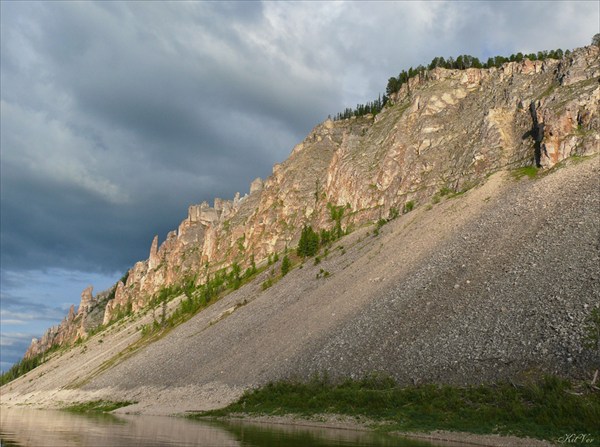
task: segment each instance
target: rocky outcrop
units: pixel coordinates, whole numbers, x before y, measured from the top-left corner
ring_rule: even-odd
[[[94,287],[90,285],[82,291],[80,303],[77,314],[79,316],[87,315],[91,310],[93,306],[94,302],[92,292]]]
[[[77,311],[75,311],[75,306],[71,305],[68,314],[59,325],[49,328],[41,338],[34,338],[24,357],[30,358],[43,353],[52,347],[60,344],[60,346],[73,343],[78,339],[83,339],[88,335],[89,331],[96,328],[103,323],[103,319],[109,298],[114,292],[116,286],[93,297],[93,287],[89,286],[81,292],[81,300]]]
[[[47,337],[59,344],[83,335],[95,309],[102,309],[101,323],[109,324],[119,310],[129,308],[136,313],[162,288],[189,279],[202,283],[208,274],[237,262],[244,268],[253,258],[259,263],[273,253],[295,244],[305,223],[320,228],[332,227],[327,204],[344,207],[343,227],[356,226],[388,215],[393,209],[401,211],[408,202],[418,205],[427,201],[442,188],[460,192],[478,183],[497,170],[535,164],[548,169],[571,155],[586,155],[598,151],[599,139],[600,67],[598,47],[586,47],[574,51],[562,60],[509,62],[499,68],[458,70],[434,69],[409,79],[376,117],[371,115],[339,121],[327,120],[314,128],[283,163],[274,165],[271,177],[253,180],[247,196],[236,195],[233,200],[215,199],[213,207],[206,202],[189,207],[187,218],[159,244],[158,236],[153,239],[148,260],[137,262],[129,272],[126,283],[116,283],[102,308],[98,299],[90,301],[91,289],[71,323],[60,326]],[[72,332],[70,327],[77,324],[83,329]]]

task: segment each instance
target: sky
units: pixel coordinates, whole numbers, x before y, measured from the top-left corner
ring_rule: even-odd
[[[146,259],[153,236],[158,233],[160,241],[186,217],[188,205],[246,193],[253,178],[269,176],[273,163],[282,162],[314,126],[347,107],[372,100],[385,91],[388,78],[411,66],[429,63],[433,57],[471,54],[485,60],[490,56],[588,45],[599,30],[599,3],[587,2],[246,2],[1,2],[0,216],[0,368],[4,371],[21,357],[32,339],[62,320],[71,304],[78,305],[82,289],[93,284],[96,293],[109,287],[138,260]]]

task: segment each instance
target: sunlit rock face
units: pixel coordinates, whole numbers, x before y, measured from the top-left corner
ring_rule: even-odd
[[[84,336],[94,324],[109,324],[119,310],[140,311],[161,288],[189,279],[202,283],[208,274],[237,262],[244,268],[254,259],[258,264],[270,254],[295,245],[305,223],[319,229],[333,226],[327,204],[345,207],[343,227],[354,226],[386,216],[393,210],[401,210],[409,202],[418,205],[427,201],[443,187],[458,192],[476,184],[495,171],[534,164],[547,169],[571,155],[588,155],[599,150],[600,67],[598,47],[590,46],[576,50],[561,60],[509,62],[498,68],[457,70],[437,68],[412,78],[395,94],[379,114],[337,121],[328,120],[316,126],[304,140],[295,146],[288,160],[274,166],[269,178],[253,180],[246,196],[237,195],[231,200],[215,199],[213,207],[206,203],[190,206],[187,217],[161,244],[156,236],[151,243],[148,259],[137,263],[130,269],[125,283],[120,282],[107,291],[93,298],[91,288],[85,290],[77,314],[72,310],[60,325],[52,328],[39,340],[33,340],[27,356],[42,352],[55,344],[63,344]]]

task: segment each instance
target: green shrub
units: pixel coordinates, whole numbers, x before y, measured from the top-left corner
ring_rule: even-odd
[[[285,255],[282,261],[281,266],[281,272],[282,276],[284,276],[290,271],[291,267],[291,262],[288,256],[286,255]]]
[[[244,274],[244,279],[248,279],[255,275],[258,271],[256,265],[254,255],[252,255],[251,258],[251,263],[250,267],[247,268]]]
[[[272,278],[269,278],[263,282],[262,285],[262,289],[263,291],[269,288],[273,285],[273,281]]]
[[[329,244],[335,240],[333,233],[329,230],[321,229],[320,234],[320,245],[325,246]]]
[[[319,272],[319,273],[316,274],[316,278],[318,279],[322,278],[326,278],[330,276],[331,275],[330,272],[325,270],[321,268]]]
[[[332,231],[332,235],[334,239],[338,239],[344,235],[344,232],[341,225],[341,221],[343,217],[345,206],[335,206],[328,202],[327,206],[330,212],[330,217],[334,224],[334,228]]]
[[[378,236],[380,232],[380,229],[389,221],[385,220],[387,219],[381,218],[376,222],[375,228],[373,232],[374,236]]]
[[[240,275],[241,271],[241,269],[240,265],[236,262],[234,262],[231,267],[231,271],[228,276],[228,286],[234,290],[237,290],[241,285],[242,279]]]

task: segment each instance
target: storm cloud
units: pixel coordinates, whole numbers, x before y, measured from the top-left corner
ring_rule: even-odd
[[[491,55],[585,46],[598,31],[598,2],[209,2],[1,2],[1,218],[2,315],[36,314],[26,303],[37,303],[58,310],[80,298],[68,283],[68,272],[76,272],[78,288],[87,274],[98,290],[109,285],[136,261],[146,257],[154,233],[162,238],[186,216],[188,205],[217,197],[230,198],[238,191],[245,193],[252,178],[269,176],[272,165],[285,159],[295,144],[327,116],[383,94],[388,78],[411,66],[428,63],[434,56],[454,56],[468,52],[484,60]],[[49,277],[66,283],[49,289],[44,302],[37,299]],[[20,275],[29,281],[28,285],[10,280]],[[39,319],[39,333],[49,323]]]

